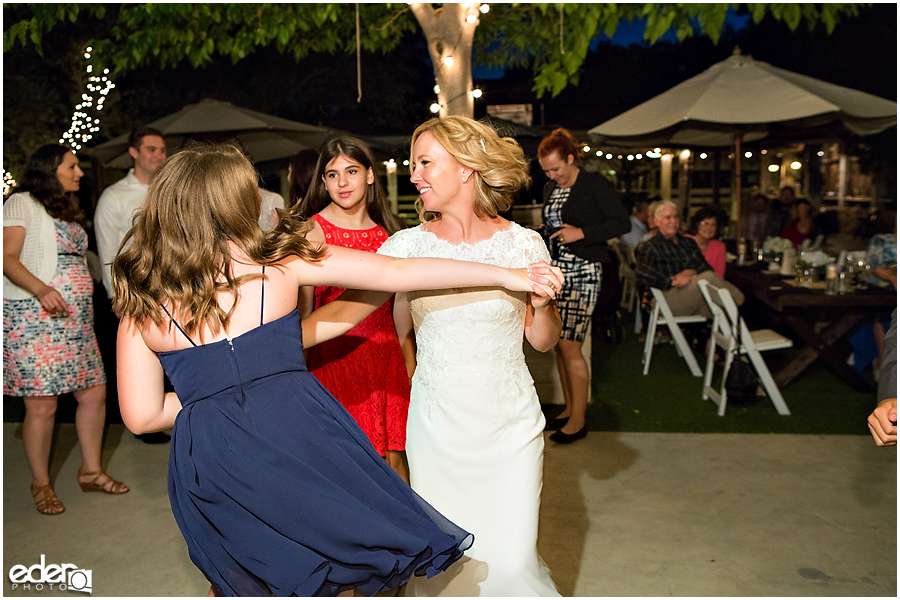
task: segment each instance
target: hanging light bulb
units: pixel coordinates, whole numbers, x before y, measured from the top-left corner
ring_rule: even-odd
[[[440,86],[437,84],[436,84],[433,89],[433,90],[435,94],[439,94],[440,92]]]
[[[478,99],[482,97],[482,90],[477,88],[472,91],[472,94],[473,98]]]
[[[449,67],[453,65],[454,61],[453,57],[448,55],[443,58],[443,62],[445,66]]]
[[[440,112],[441,108],[440,104],[436,103],[432,103],[430,107],[430,111],[434,114],[436,114]]]
[[[473,12],[471,12],[466,16],[466,21],[471,24],[474,24],[478,19],[477,14]]]
[[[481,4],[479,9],[482,14],[486,14],[489,12],[490,8],[488,4]]]

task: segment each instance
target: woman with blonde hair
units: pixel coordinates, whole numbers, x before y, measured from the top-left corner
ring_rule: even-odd
[[[559,315],[549,297],[490,288],[463,290],[448,287],[439,291],[398,294],[398,303],[405,305],[415,327],[417,363],[413,378],[407,433],[407,450],[412,488],[449,518],[475,535],[476,541],[462,562],[430,580],[414,580],[406,587],[406,595],[558,596],[550,574],[536,550],[542,472],[544,415],[523,355],[523,336],[538,351],[544,352],[555,346],[560,330]],[[539,235],[497,215],[511,206],[513,194],[530,180],[521,148],[511,138],[501,138],[491,127],[461,116],[432,119],[417,128],[412,137],[411,180],[419,192],[418,204],[423,224],[394,234],[378,252],[397,257],[450,257],[515,268],[550,259]]]
[[[551,295],[560,281],[558,273],[545,265],[519,270],[440,260],[403,261],[335,246],[314,247],[303,237],[308,225],[285,213],[274,230],[265,235],[257,224],[260,203],[255,170],[235,147],[202,146],[177,153],[154,175],[143,207],[113,265],[117,312],[123,314],[117,338],[119,395],[123,422],[136,434],[173,427],[168,482],[172,510],[194,562],[211,583],[212,595],[334,595],[355,590],[367,596],[403,585],[412,575],[433,575],[453,564],[471,543],[472,535],[451,522],[415,494],[376,452],[353,418],[305,368],[302,344],[311,345],[341,334],[385,301],[388,293],[354,292],[349,306],[331,303],[301,323],[296,303],[301,285],[329,285],[394,291],[447,286],[494,285]],[[168,375],[177,393],[164,393],[163,372]]]

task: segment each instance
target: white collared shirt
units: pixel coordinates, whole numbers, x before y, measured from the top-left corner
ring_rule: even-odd
[[[132,168],[125,177],[104,190],[99,199],[94,217],[94,229],[96,237],[99,257],[102,264],[102,282],[110,299],[114,297],[110,265],[115,257],[126,234],[132,225],[135,214],[142,206],[149,186],[140,182],[136,177]]]

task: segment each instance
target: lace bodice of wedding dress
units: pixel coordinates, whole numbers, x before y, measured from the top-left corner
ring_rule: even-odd
[[[542,475],[544,417],[522,352],[527,295],[498,288],[468,288],[408,293],[408,299],[416,334],[417,365],[412,384],[407,434],[407,449],[412,487],[446,516],[475,535],[475,543],[456,567],[431,579],[418,578],[407,587],[407,595],[498,596],[535,596],[558,595],[549,573],[536,551],[537,527]],[[430,257],[449,258],[519,268],[550,257],[538,233],[513,224],[482,242],[453,244],[423,230],[421,226],[396,233],[380,248],[379,253],[401,257]]]

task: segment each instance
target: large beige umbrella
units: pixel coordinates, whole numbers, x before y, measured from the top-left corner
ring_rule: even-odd
[[[897,106],[896,102],[785,70],[740,54],[737,48],[735,54],[694,77],[588,131],[602,143],[632,146],[667,145],[678,147],[698,147],[735,146],[735,170],[738,201],[741,196],[741,142],[768,138],[806,140],[832,136],[842,131],[864,136],[880,132],[897,124]],[[737,205],[737,234],[740,238],[740,201]]]
[[[169,149],[177,149],[190,140],[218,142],[238,142],[255,163],[288,157],[300,150],[307,148],[318,150],[325,141],[342,132],[338,130],[298,122],[239,107],[227,102],[211,99],[205,99],[148,124],[164,133]],[[127,151],[128,135],[123,135],[92,148],[92,152],[106,167],[127,168],[133,164]]]

